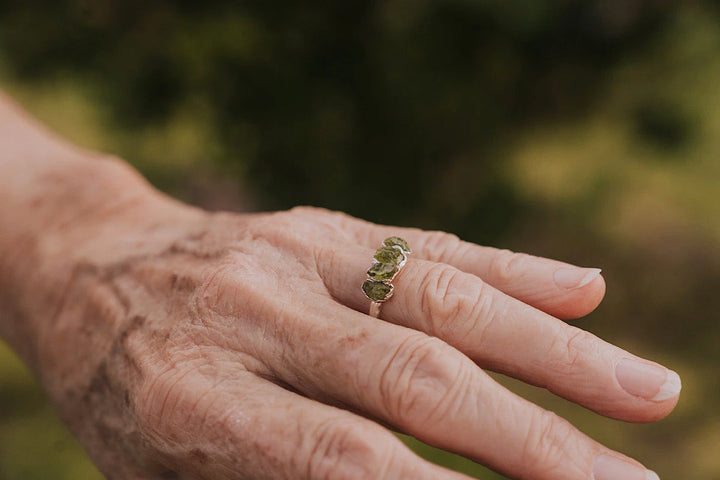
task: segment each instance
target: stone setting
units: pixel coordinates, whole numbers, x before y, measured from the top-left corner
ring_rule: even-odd
[[[367,297],[375,302],[383,302],[389,299],[392,295],[393,291],[393,287],[391,284],[379,281],[369,279],[364,282],[362,286],[363,291]]]
[[[388,247],[398,247],[403,250],[404,253],[408,254],[412,252],[406,240],[396,236],[392,236],[385,239],[383,244]]]
[[[367,274],[369,278],[374,280],[381,281],[389,281],[393,279],[399,270],[398,266],[393,264],[387,263],[375,263],[367,270]]]
[[[401,248],[397,248],[393,247],[383,246],[378,249],[375,253],[374,258],[377,262],[398,265],[405,262],[406,258]]]
[[[386,301],[392,296],[394,288],[391,282],[399,272],[405,264],[407,260],[407,255],[411,253],[408,243],[402,238],[393,236],[385,239],[382,246],[377,249],[373,257],[373,263],[366,272],[367,278],[362,285],[362,290],[366,297],[372,301],[370,306],[369,315],[378,318],[380,313],[382,303]]]

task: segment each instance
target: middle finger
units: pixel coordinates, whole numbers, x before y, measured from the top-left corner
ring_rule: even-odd
[[[366,316],[318,296],[311,307],[299,312],[280,306],[267,312],[266,322],[273,324],[274,334],[259,346],[258,353],[278,379],[310,397],[369,415],[437,447],[455,452],[477,460],[513,478],[531,480],[574,480],[582,478],[601,480],[617,480],[617,471],[624,480],[645,480],[652,478],[640,464],[606,448],[583,434],[563,419],[521,398],[502,387],[459,352],[440,340],[420,332]],[[288,304],[297,304],[299,299],[290,297]]]
[[[410,258],[393,282],[395,295],[382,306],[382,318],[443,339],[483,366],[542,387],[605,415],[629,421],[653,421],[667,415],[676,404],[680,386],[677,374],[655,363],[637,357],[583,330],[576,328],[499,291],[475,276],[444,264]],[[345,252],[334,251],[318,256],[320,273],[332,295],[342,303],[361,311],[367,311],[370,302],[360,289],[373,252],[362,248]]]

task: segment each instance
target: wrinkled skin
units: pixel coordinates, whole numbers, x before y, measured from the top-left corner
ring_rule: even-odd
[[[658,420],[670,412],[679,398],[659,387],[671,373],[559,320],[586,315],[600,303],[606,287],[598,272],[554,261],[468,244],[446,233],[377,226],[340,213],[306,207],[269,214],[207,213],[159,195],[122,162],[102,159],[62,144],[0,102],[0,269],[0,332],[36,373],[65,420],[109,479],[459,480],[466,477],[418,459],[390,432],[389,427],[481,462],[514,478],[532,480],[647,480],[644,466],[589,439],[566,421],[505,390],[483,371],[489,369],[517,377],[613,418],[643,422]],[[367,315],[369,302],[359,289],[375,248],[390,235],[402,235],[415,251],[394,281],[395,291],[377,319]],[[650,367],[659,380],[623,389],[619,364]],[[564,286],[555,281],[564,271]]]
[[[85,237],[59,267],[72,271],[51,331],[43,335],[43,378],[67,421],[108,478],[285,479],[439,479],[464,478],[414,458],[387,430],[347,409],[417,436],[427,442],[468,455],[515,477],[541,480],[588,478],[594,457],[606,450],[557,417],[517,397],[497,385],[471,361],[546,387],[608,415],[641,422],[667,414],[675,402],[650,402],[619,391],[610,377],[612,359],[628,354],[500,292],[491,283],[549,312],[572,317],[593,309],[605,291],[601,277],[579,289],[560,293],[542,277],[562,265],[551,261],[473,246],[446,234],[381,228],[340,214],[311,208],[257,215],[210,214],[163,201],[161,207],[146,207],[152,198],[133,201],[113,214],[101,234],[79,228],[73,237]],[[416,251],[395,281],[396,295],[384,305],[381,321],[364,315],[368,305],[359,288],[375,247],[390,233],[404,234]],[[153,213],[138,223],[142,211]],[[511,330],[524,323],[525,333]],[[597,384],[579,380],[594,377]]]

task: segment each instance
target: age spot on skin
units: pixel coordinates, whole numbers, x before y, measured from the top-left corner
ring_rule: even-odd
[[[189,456],[200,465],[204,465],[208,463],[209,458],[207,454],[201,450],[197,448],[191,450]]]
[[[339,340],[339,343],[346,347],[351,348],[359,344],[364,343],[368,336],[368,331],[362,330],[355,334],[348,334],[347,336],[343,337]]]

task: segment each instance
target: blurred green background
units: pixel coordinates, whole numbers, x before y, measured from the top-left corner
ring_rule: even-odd
[[[684,388],[679,406],[670,417],[654,425],[630,425],[600,417],[536,389],[502,378],[512,389],[557,412],[600,441],[641,460],[666,479],[709,480],[720,479],[720,369],[720,1],[599,0],[571,1],[412,0],[319,2],[119,0],[0,1],[0,85],[49,126],[81,145],[115,153],[133,163],[158,187],[182,199],[213,209],[263,210],[310,204],[337,209],[374,221],[447,230],[472,241],[603,268],[609,291],[599,311],[575,323],[618,345],[671,366],[683,376]],[[6,348],[0,349],[0,479],[11,480],[101,478],[63,427],[34,380]],[[430,459],[488,480],[504,478],[461,458],[406,440]]]

